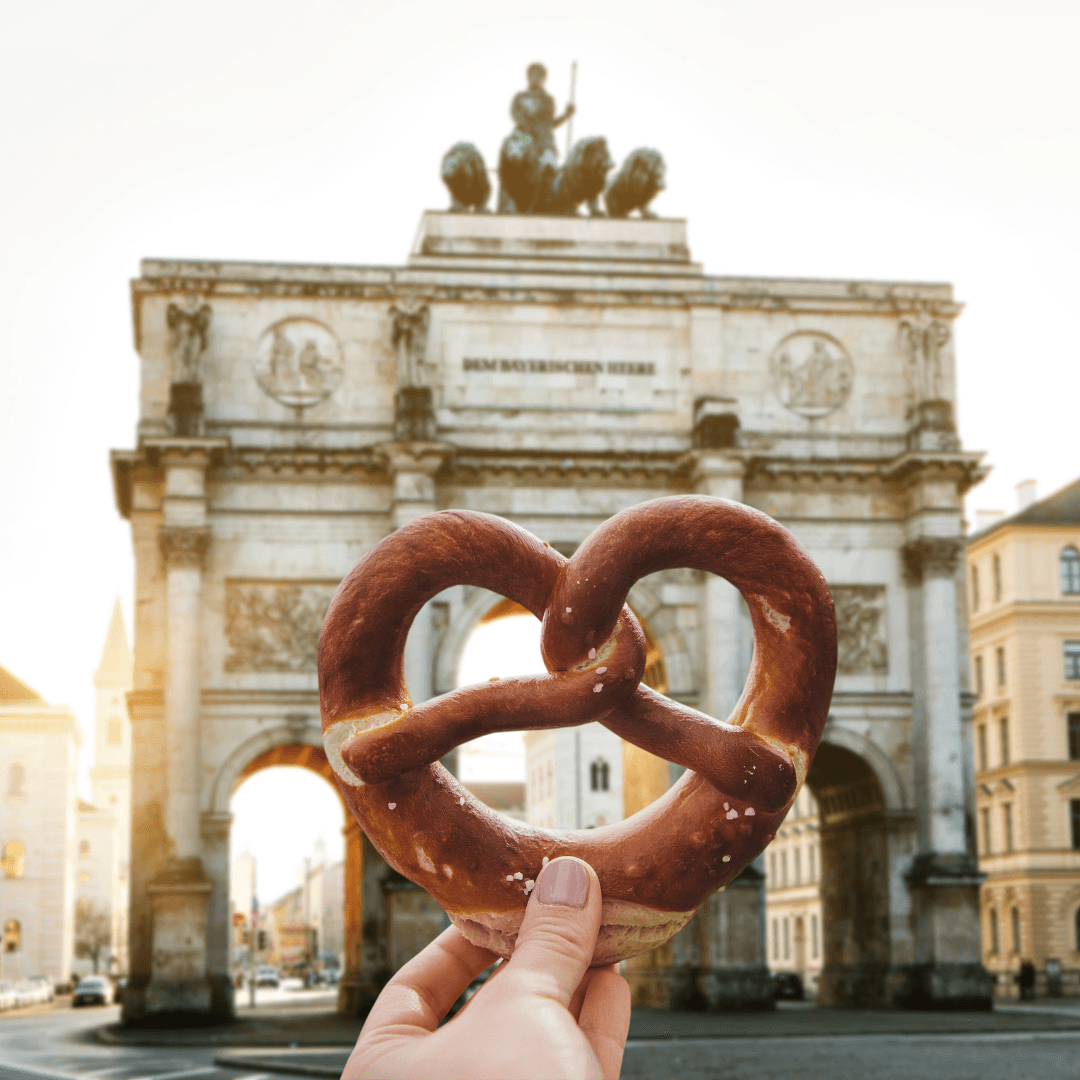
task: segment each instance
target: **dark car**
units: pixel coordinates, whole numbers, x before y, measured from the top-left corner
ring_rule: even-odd
[[[72,1005],[76,1007],[89,1004],[95,1004],[108,1005],[113,1003],[113,988],[111,983],[107,978],[100,976],[90,976],[81,979],[75,988],[73,996]]]
[[[789,971],[773,972],[771,977],[774,990],[775,998],[779,1000],[789,1000],[802,1001],[804,997],[804,989],[802,981],[798,973]]]

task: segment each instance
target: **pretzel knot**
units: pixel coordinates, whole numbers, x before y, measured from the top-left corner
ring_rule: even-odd
[[[709,895],[735,877],[770,841],[808,772],[828,713],[836,667],[836,631],[832,600],[821,573],[793,537],[770,517],[743,505],[705,496],[678,496],[637,505],[607,520],[567,559],[524,530],[495,516],[456,510],[427,515],[400,528],[373,548],[338,587],[324,622],[319,644],[319,676],[324,744],[343,796],[372,842],[391,866],[430,892],[470,941],[509,957],[530,891],[545,861],[569,854],[585,860],[596,870],[603,892],[603,916],[593,965],[613,963],[664,942],[680,930]],[[627,741],[689,770],[664,796],[624,821],[592,831],[556,832],[519,824],[484,807],[437,761],[456,746],[488,732],[573,726],[597,720]],[[746,686],[729,719],[721,722],[641,686],[646,651],[644,633],[624,601],[635,581],[648,574],[679,566],[720,574],[743,592],[753,625],[756,645]],[[403,654],[409,627],[425,601],[457,584],[483,587],[518,602],[543,621],[541,647],[547,673],[466,687],[413,707],[404,681]]]

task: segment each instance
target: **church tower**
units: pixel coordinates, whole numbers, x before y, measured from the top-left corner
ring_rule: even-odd
[[[126,703],[126,694],[132,687],[132,658],[124,625],[119,599],[115,603],[100,661],[94,677],[96,691],[93,765],[90,774],[93,804],[100,810],[112,812],[116,820],[121,879],[126,884],[130,856],[131,726]]]

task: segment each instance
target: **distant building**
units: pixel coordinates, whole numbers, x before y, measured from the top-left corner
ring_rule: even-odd
[[[313,965],[323,968],[344,966],[344,863],[326,866],[324,846],[321,841],[316,844],[312,859],[305,859],[298,886],[270,904],[260,916],[259,926],[267,931],[269,949],[265,956],[260,953],[257,959],[287,971]],[[234,861],[233,868],[234,880],[240,867]]]
[[[976,768],[979,865],[987,877],[981,889],[984,964],[999,977],[998,993],[1016,993],[1014,976],[1025,959],[1035,963],[1038,993],[1080,994],[1080,484],[1080,479],[1041,501],[1030,501],[1034,493],[1023,484],[1020,512],[993,522],[968,541],[967,563],[973,685],[977,698],[973,715]]]
[[[0,667],[0,908],[3,938],[0,948],[0,979],[17,980],[43,974],[57,983],[65,983],[72,971],[76,877],[77,768],[81,735],[74,713],[66,706],[53,706],[9,672]]]
[[[530,824],[553,829],[592,828],[619,821],[623,819],[622,740],[599,723],[589,723],[578,727],[526,732],[525,737],[527,782],[527,820]]]
[[[76,927],[77,939],[87,940],[92,918],[102,917],[107,920],[109,939],[96,964],[98,971],[127,972],[127,921],[130,851],[131,761],[131,726],[125,698],[132,687],[132,659],[118,599],[114,608],[94,681],[96,690],[94,730],[94,756],[90,774],[92,803],[80,800],[77,827]],[[95,969],[94,959],[77,948],[74,969],[80,975]]]
[[[822,926],[822,906],[820,890],[821,845],[819,812],[816,800],[808,787],[804,786],[773,840],[766,850],[766,908],[768,965],[772,971],[794,971],[800,975],[805,991],[816,993],[819,974],[823,965]]]

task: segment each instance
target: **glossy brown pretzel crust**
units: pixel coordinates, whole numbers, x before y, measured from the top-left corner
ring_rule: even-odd
[[[835,674],[836,634],[832,600],[822,574],[794,538],[772,519],[741,504],[704,496],[679,496],[636,505],[599,526],[569,561],[530,534],[501,518],[456,509],[429,515],[403,526],[372,549],[342,583],[332,600],[319,640],[319,677],[324,739],[342,793],[365,832],[390,865],[429,891],[471,940],[509,956],[532,884],[546,859],[573,854],[594,866],[604,894],[604,914],[594,964],[610,963],[661,943],[681,929],[709,894],[736,876],[771,839],[809,769],[827,716]],[[636,746],[691,769],[655,803],[620,823],[588,831],[554,832],[506,820],[478,802],[436,761],[456,745],[491,731],[562,727],[597,720]],[[754,655],[746,687],[727,722],[720,722],[640,686],[645,660],[644,635],[624,601],[633,583],[647,574],[678,566],[718,573],[741,590],[756,632]],[[412,707],[404,681],[403,652],[409,627],[424,602],[456,583],[479,586],[515,600],[543,620],[542,649],[548,673],[467,687]]]

